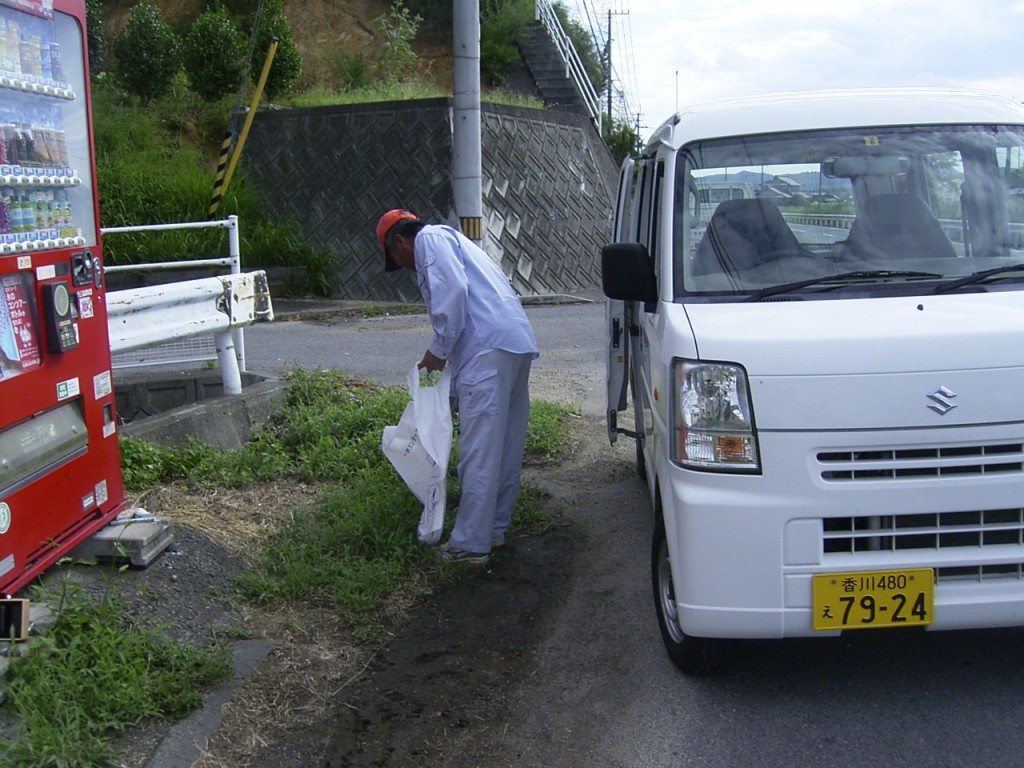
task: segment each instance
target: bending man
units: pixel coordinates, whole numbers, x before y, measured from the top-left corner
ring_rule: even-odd
[[[460,425],[460,455],[458,471],[462,495],[452,535],[439,551],[443,560],[486,564],[492,547],[502,545],[519,491],[529,408],[528,382],[531,363],[539,354],[534,334],[520,302],[506,277],[488,255],[457,230],[445,225],[428,225],[407,210],[395,209],[382,215],[375,233],[384,250],[385,271],[413,270],[435,334],[418,367],[437,372],[448,365],[459,405]]]

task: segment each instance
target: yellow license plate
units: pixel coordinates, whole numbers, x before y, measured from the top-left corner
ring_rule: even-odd
[[[894,571],[873,571],[814,575],[812,587],[813,625],[814,630],[843,630],[872,628],[916,626],[931,624],[933,619],[934,581],[933,569],[923,568]]]

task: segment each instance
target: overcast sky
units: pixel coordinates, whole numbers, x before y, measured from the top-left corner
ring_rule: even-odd
[[[613,0],[612,49],[617,85],[628,91],[630,107],[641,112],[641,133],[644,137],[680,106],[722,98],[813,88],[907,85],[981,88],[1024,100],[1024,0]]]

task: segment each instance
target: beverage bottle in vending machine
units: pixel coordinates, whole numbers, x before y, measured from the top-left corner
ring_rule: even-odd
[[[3,141],[7,158],[7,163],[11,165],[19,165],[17,150],[16,132],[13,124],[5,124],[0,127],[2,133]]]
[[[61,82],[66,82],[66,77],[61,66],[60,45],[56,42],[51,42],[50,47],[50,63],[53,80]]]
[[[21,197],[12,193],[9,199],[8,209],[11,220],[12,232],[16,233],[20,233],[24,231],[24,210]]]
[[[30,197],[26,194],[21,196],[21,214],[22,218],[21,223],[22,227],[21,231],[27,233],[36,230],[36,220],[35,207]]]
[[[0,235],[9,234],[13,232],[13,224],[9,207],[9,202],[13,194],[12,190],[8,188],[0,189]]]

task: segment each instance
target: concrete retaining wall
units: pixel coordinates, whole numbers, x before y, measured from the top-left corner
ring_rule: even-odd
[[[274,213],[295,218],[308,241],[338,256],[338,298],[389,301],[420,301],[412,274],[384,274],[373,228],[380,214],[391,207],[406,207],[427,221],[457,224],[452,195],[452,108],[450,99],[424,100],[259,112],[253,123],[244,153],[247,176],[272,194]],[[481,112],[485,250],[499,262],[521,296],[544,295],[592,290],[600,285],[599,252],[610,231],[617,173],[614,162],[589,121],[581,115],[484,104]]]

